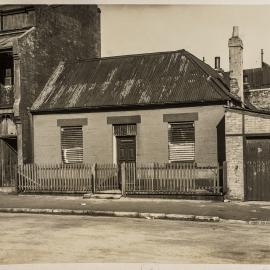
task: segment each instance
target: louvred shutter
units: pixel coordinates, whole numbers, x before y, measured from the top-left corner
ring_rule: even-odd
[[[195,159],[195,137],[194,122],[184,122],[180,123],[173,123],[169,124],[169,161],[194,161]]]
[[[82,127],[80,126],[73,126],[71,127],[61,127],[61,143],[62,155],[62,159],[64,163],[82,163],[83,161],[83,138]]]

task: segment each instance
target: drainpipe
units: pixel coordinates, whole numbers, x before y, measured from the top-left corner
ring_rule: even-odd
[[[22,131],[22,125],[20,113],[20,105],[21,95],[20,74],[20,59],[18,47],[18,43],[17,38],[13,43],[13,51],[14,71],[14,103],[13,107],[15,124],[16,124],[17,134],[17,145],[18,161],[18,165],[23,165],[23,158]]]

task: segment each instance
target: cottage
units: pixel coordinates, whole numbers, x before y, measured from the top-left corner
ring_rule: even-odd
[[[0,8],[0,188],[13,185],[15,174],[14,165],[18,163],[20,164],[32,162],[32,143],[30,127],[31,126],[29,109],[45,85],[51,74],[61,60],[62,61],[90,57],[98,57],[100,54],[100,14],[97,6],[75,6],[53,5],[49,6],[39,5],[1,5]],[[86,40],[84,36],[88,37]]]
[[[131,162],[142,163],[154,162],[172,164],[178,163],[193,164],[197,167],[223,165],[225,160],[227,165],[224,169],[223,194],[233,199],[269,199],[269,183],[266,181],[258,185],[267,190],[263,196],[257,192],[253,194],[252,187],[259,184],[245,177],[245,163],[253,159],[260,159],[260,153],[269,148],[270,115],[265,112],[260,112],[244,100],[243,83],[243,45],[238,33],[238,28],[234,26],[233,37],[229,40],[230,62],[230,72],[229,85],[223,73],[216,70],[185,50],[92,59],[60,63],[31,109],[32,114],[34,149],[34,162],[38,164],[55,163],[111,163],[118,164]],[[258,143],[258,139],[262,139],[259,154],[254,157],[254,144]]]

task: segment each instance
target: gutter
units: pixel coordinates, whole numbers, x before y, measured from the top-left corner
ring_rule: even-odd
[[[224,106],[226,110],[234,110],[247,112],[252,113],[265,115],[270,116],[270,110],[269,112],[265,111],[261,111],[253,110],[245,108],[236,107],[226,106],[228,105]]]
[[[90,107],[81,107],[65,108],[61,108],[37,109],[31,109],[30,111],[33,115],[46,114],[66,113],[87,112],[98,112],[111,111],[134,110],[147,110],[165,108],[191,107],[205,106],[214,105],[222,105],[227,104],[228,100],[223,100],[221,101],[204,101],[185,103],[167,103],[159,104],[155,103],[151,104],[121,105],[96,106]]]

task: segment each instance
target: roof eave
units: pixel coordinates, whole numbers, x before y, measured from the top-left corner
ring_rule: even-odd
[[[159,103],[145,104],[123,105],[114,105],[100,106],[84,107],[62,108],[58,108],[50,109],[52,108],[42,109],[34,109],[36,110],[31,109],[30,111],[33,115],[44,114],[70,113],[85,112],[111,111],[128,110],[135,110],[144,109],[146,110],[153,109],[179,107],[195,107],[199,106],[222,105],[226,105],[229,100],[230,102],[230,98],[225,100],[204,101],[188,102],[167,103],[157,104]]]

